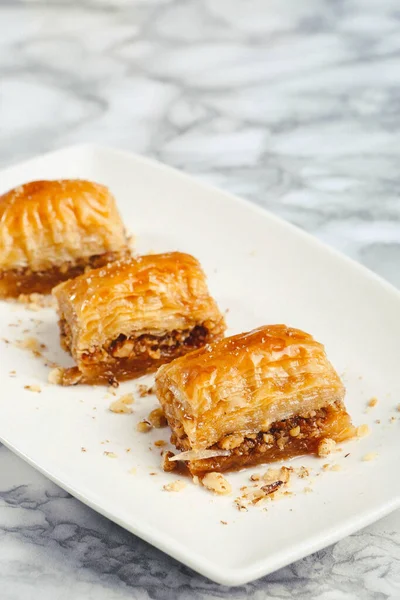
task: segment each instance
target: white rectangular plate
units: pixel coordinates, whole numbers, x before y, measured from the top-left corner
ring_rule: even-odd
[[[0,338],[10,339],[11,343],[0,342],[1,361],[0,440],[65,489],[102,514],[209,578],[227,585],[239,585],[266,574],[327,545],[385,515],[399,505],[400,413],[395,411],[400,399],[399,352],[400,326],[400,294],[371,273],[261,209],[147,159],[99,147],[81,146],[47,155],[5,170],[0,175],[0,193],[27,180],[79,177],[107,184],[115,195],[125,223],[136,237],[138,252],[179,250],[191,253],[200,260],[208,275],[210,288],[223,309],[228,309],[229,333],[236,333],[269,323],[284,323],[307,330],[326,345],[328,354],[344,378],[348,390],[346,402],[355,424],[369,423],[372,435],[343,445],[343,450],[327,460],[312,458],[293,460],[295,466],[306,465],[312,469],[312,481],[299,480],[293,496],[239,513],[232,502],[253,471],[228,475],[235,492],[228,497],[217,497],[189,481],[180,493],[162,491],[163,485],[175,480],[177,476],[160,472],[159,451],[153,444],[158,438],[168,439],[168,430],[154,430],[147,434],[136,432],[136,424],[156,406],[155,396],[136,398],[133,415],[111,414],[106,388],[81,386],[63,389],[47,383],[48,370],[41,359],[11,342],[31,334],[48,346],[44,354],[61,365],[71,364],[59,346],[56,314],[50,308],[37,313],[9,303],[0,303]],[[120,386],[117,395],[136,390],[136,382],[127,382]],[[342,471],[321,471],[324,462],[341,464]],[[379,401],[376,407],[366,412],[367,400],[375,395]],[[24,389],[25,385],[40,385],[41,394]],[[378,453],[374,461],[361,460],[366,453]],[[304,493],[303,487],[311,488],[313,493]],[[103,453],[114,452],[116,459]]]

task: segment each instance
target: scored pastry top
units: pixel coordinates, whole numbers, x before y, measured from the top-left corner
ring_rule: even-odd
[[[59,305],[60,316],[67,321],[72,335],[72,349],[83,350],[91,346],[104,346],[122,334],[126,336],[146,334],[161,336],[175,330],[186,330],[202,323],[210,330],[210,339],[217,339],[223,334],[225,327],[224,319],[208,290],[205,275],[198,261],[190,255],[177,252],[149,255],[123,261],[117,261],[102,268],[91,270],[76,278],[58,285],[53,291]]]
[[[343,399],[345,391],[341,380],[326,356],[324,347],[305,332],[282,325],[270,325],[215,342],[161,367],[156,376],[156,393],[176,434],[187,442],[182,445],[194,449],[206,448],[219,441],[223,436],[235,433],[256,433],[268,430],[272,423],[289,418],[297,414],[308,416],[311,412]]]
[[[105,186],[82,180],[45,180],[26,183],[0,196],[0,270],[29,268],[33,271],[41,271],[66,263],[74,263],[76,260],[109,252],[127,251],[128,247],[124,227],[117,209],[114,197]]]

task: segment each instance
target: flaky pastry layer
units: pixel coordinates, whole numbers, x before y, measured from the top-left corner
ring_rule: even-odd
[[[176,445],[183,450],[200,450],[209,448],[232,434],[246,435],[269,431],[272,424],[297,416],[309,416],[312,412],[343,400],[345,391],[342,382],[326,356],[324,347],[305,332],[282,325],[270,325],[216,342],[161,367],[156,376],[156,392],[173,432]]]
[[[57,286],[52,292],[58,302],[62,343],[71,352],[82,375],[82,381],[110,380],[113,376],[124,379],[151,371],[176,357],[222,337],[225,329],[225,322],[207,287],[205,276],[197,260],[190,255],[175,252],[163,254],[143,256],[136,259],[112,263],[103,268],[90,271],[81,276]]]
[[[121,256],[128,252],[128,245],[123,225],[116,206],[114,198],[106,187],[89,181],[79,180],[56,180],[52,181],[37,181],[24,184],[0,196],[0,273],[27,269],[31,272],[41,272],[67,265],[71,268],[82,260],[108,253],[115,253]]]

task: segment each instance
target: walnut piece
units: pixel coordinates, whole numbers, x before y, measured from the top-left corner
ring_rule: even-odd
[[[163,471],[167,472],[171,472],[177,469],[177,462],[175,461],[170,461],[170,460],[174,455],[174,453],[170,451],[164,451],[162,454],[161,468],[162,466]]]
[[[25,384],[24,389],[28,390],[32,392],[35,392],[40,393],[41,391],[41,389],[39,385],[35,384],[31,385],[26,385]]]
[[[361,438],[367,436],[370,432],[369,426],[367,424],[363,424],[358,427],[357,426],[356,433],[357,437]]]
[[[152,425],[147,421],[142,421],[138,423],[136,427],[137,431],[141,432],[142,433],[146,433],[148,432],[152,429]]]
[[[49,372],[48,377],[48,382],[55,385],[59,385],[62,384],[63,379],[64,369],[59,367],[56,367]]]
[[[335,449],[336,447],[336,443],[333,439],[329,438],[324,438],[319,442],[317,452],[319,457],[325,457],[332,453]]]
[[[128,414],[132,413],[132,408],[131,406],[134,401],[133,393],[129,393],[122,396],[110,404],[109,409],[112,412],[120,414]]]
[[[162,408],[157,408],[150,412],[148,416],[148,420],[154,428],[159,429],[159,428],[163,428],[167,426],[167,420],[163,411]]]
[[[171,492],[178,492],[182,490],[182,489],[186,487],[186,483],[184,481],[180,480],[176,480],[176,481],[170,483],[163,486],[163,490]]]
[[[232,490],[231,486],[228,481],[224,478],[222,474],[218,472],[210,472],[205,475],[201,480],[204,487],[217,494],[221,495],[225,495],[230,494]]]
[[[219,447],[226,450],[230,450],[235,448],[239,446],[243,443],[244,439],[245,438],[241,435],[237,434],[232,434],[224,437],[218,444]]]

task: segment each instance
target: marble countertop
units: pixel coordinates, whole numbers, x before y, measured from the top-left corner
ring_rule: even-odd
[[[285,0],[61,0],[45,3],[40,0],[0,1],[0,165],[10,164],[41,152],[83,141],[96,141],[152,156],[261,204],[366,265],[400,287],[400,10],[396,0]],[[196,574],[93,512],[29,467],[5,448],[0,446],[0,600],[54,600],[195,599],[228,598],[240,599],[379,600],[400,598],[400,512],[396,512],[372,526],[324,550],[260,580],[238,588],[222,588]]]

